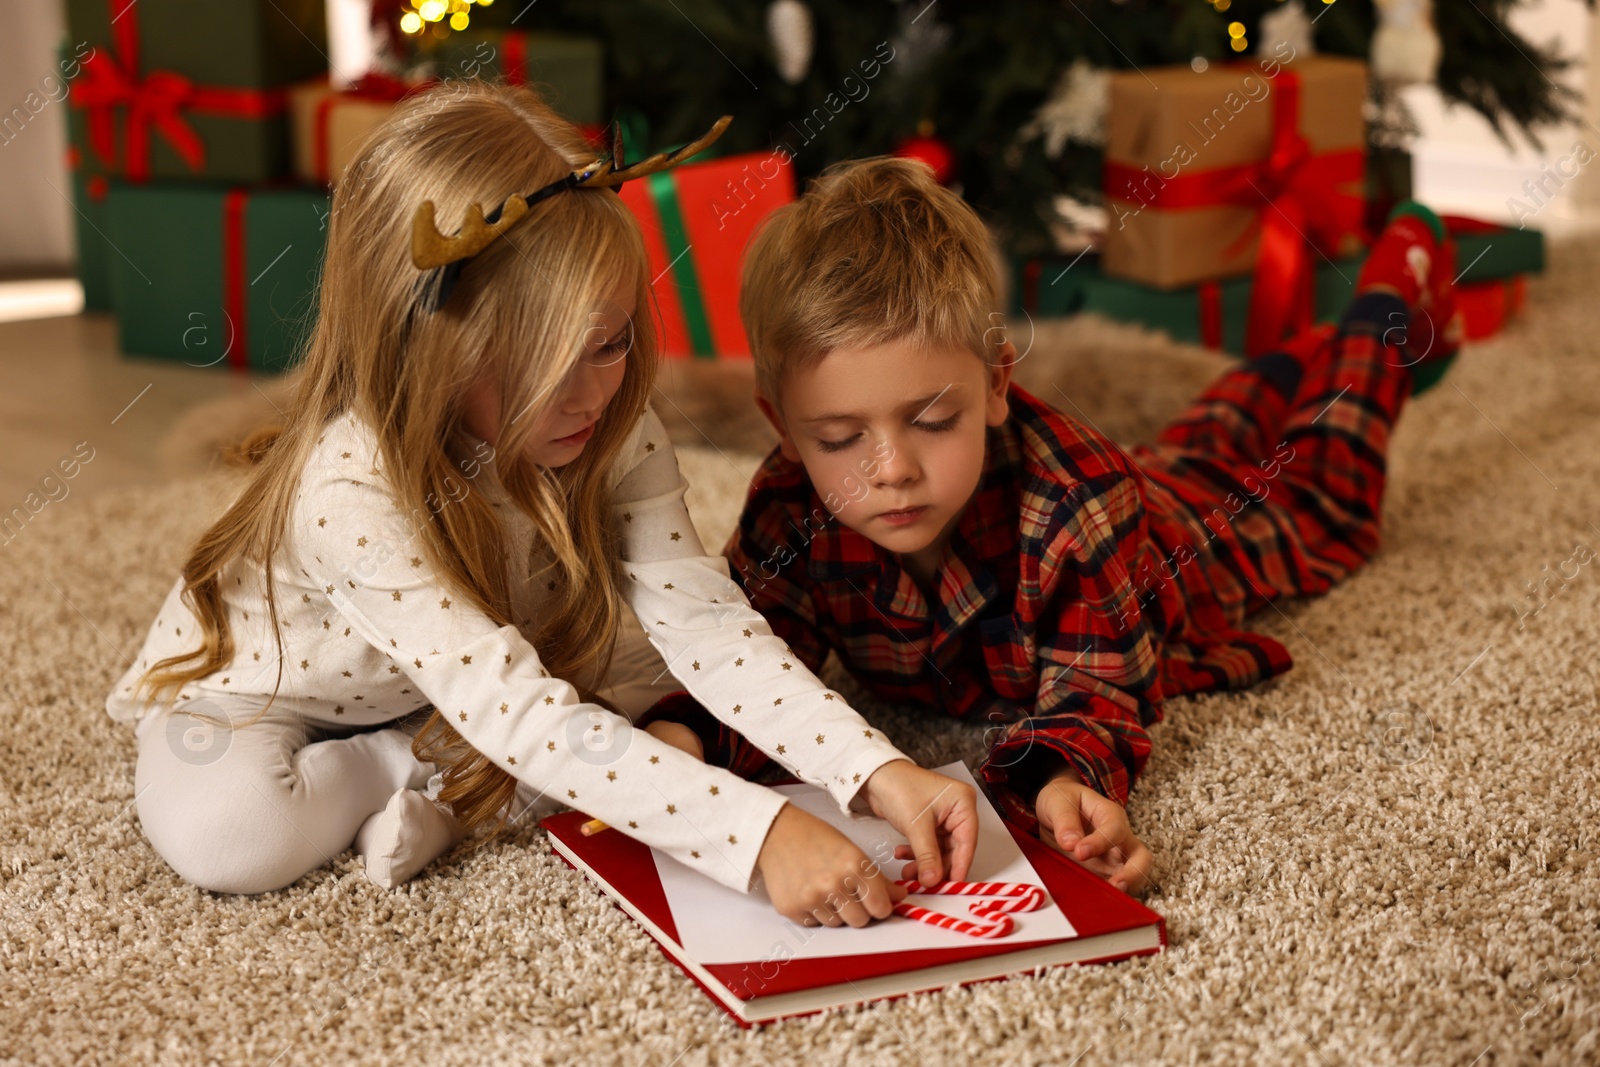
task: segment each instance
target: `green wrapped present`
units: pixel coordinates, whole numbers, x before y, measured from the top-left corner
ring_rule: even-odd
[[[603,50],[599,40],[583,36],[543,32],[468,29],[449,34],[439,45],[435,59],[437,76],[445,79],[462,78],[504,79],[509,84],[536,84],[554,108],[573,123],[593,126],[606,120],[603,104]]]
[[[1087,312],[1164,331],[1177,341],[1198,344],[1239,356],[1244,352],[1252,282],[1249,276],[1204,283],[1187,289],[1164,290],[1105,276],[1093,251],[1077,256],[1013,261],[1014,275],[1013,311],[1035,316],[1060,316]],[[1353,295],[1363,257],[1347,257],[1332,262],[1324,260],[1318,266],[1314,279],[1312,318],[1315,323],[1335,323]],[[1436,383],[1450,361],[1429,362],[1414,373],[1414,393],[1421,393]]]
[[[77,274],[84,293],[84,311],[103,312],[111,310],[110,260],[115,254],[107,237],[108,217],[106,201],[110,190],[106,176],[75,171],[72,176],[74,217],[77,255]]]
[[[243,188],[207,183],[131,183],[112,181],[108,198],[109,240],[119,254],[110,257],[113,306],[119,318],[121,348],[126,353],[181,361],[190,365],[283,370],[295,361],[315,319],[318,276],[322,261],[330,199],[327,191],[302,187]]]
[[[66,0],[70,40],[91,45],[69,94],[69,136],[79,152],[109,173],[138,181],[154,178],[198,178],[258,182],[290,174],[291,164],[286,85],[327,70],[324,0],[234,0],[226,4],[181,0]]]
[[[1014,261],[1016,283],[1012,309],[1036,316],[1067,315],[1089,310],[1117,320],[1139,323],[1167,331],[1175,340],[1203,345],[1238,355],[1243,355],[1251,288],[1251,276],[1237,277],[1177,290],[1163,290],[1107,276],[1101,271],[1097,255],[1091,251],[1080,256]],[[1313,319],[1317,322],[1334,321],[1352,295],[1361,260],[1358,256],[1320,263],[1314,276]]]
[[[1542,233],[1535,229],[1516,229],[1464,216],[1446,215],[1442,219],[1457,245],[1458,284],[1507,279],[1518,275],[1542,273],[1544,266],[1544,241]]]

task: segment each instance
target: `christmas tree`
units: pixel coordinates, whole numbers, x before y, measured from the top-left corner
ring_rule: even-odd
[[[1376,146],[1402,146],[1412,130],[1394,91],[1401,84],[1432,80],[1446,100],[1478,111],[1505,141],[1518,132],[1537,145],[1539,129],[1569,116],[1577,96],[1554,79],[1572,61],[1519,35],[1507,22],[1519,0],[1061,0],[1055,3],[978,0],[710,0],[639,0],[625,4],[503,0],[471,11],[473,24],[587,31],[606,42],[609,104],[642,111],[655,148],[690,139],[724,112],[736,118],[722,145],[728,151],[786,148],[801,180],[840,159],[895,152],[923,157],[958,183],[963,195],[992,221],[1012,251],[1034,253],[1048,249],[1056,202],[1063,193],[1094,201],[1100,185],[1106,71],[1179,63],[1196,66],[1249,56],[1266,41],[1298,38],[1316,51],[1373,60],[1370,138]]]

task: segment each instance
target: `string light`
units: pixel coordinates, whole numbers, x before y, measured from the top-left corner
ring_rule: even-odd
[[[402,15],[398,23],[402,32],[414,36],[429,32],[435,37],[445,36],[450,32],[468,29],[473,7],[490,7],[494,0],[408,0],[409,10]]]

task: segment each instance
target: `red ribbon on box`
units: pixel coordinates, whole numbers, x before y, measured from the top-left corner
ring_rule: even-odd
[[[245,281],[246,267],[246,215],[250,193],[245,187],[229,189],[223,204],[223,292],[224,310],[233,330],[228,356],[234,368],[241,371],[249,369],[248,303],[248,287]]]
[[[1301,84],[1298,74],[1285,70],[1275,78],[1272,145],[1265,161],[1179,174],[1148,190],[1148,171],[1108,160],[1104,170],[1104,186],[1109,197],[1140,202],[1144,207],[1168,210],[1235,205],[1259,208],[1260,245],[1253,280],[1245,351],[1252,356],[1269,350],[1289,334],[1308,327],[1313,320],[1314,253],[1328,254],[1349,234],[1366,239],[1363,196],[1344,187],[1364,178],[1365,154],[1361,148],[1314,154],[1299,129]],[[1251,226],[1233,247],[1236,251],[1255,234]]]
[[[1198,291],[1200,306],[1200,330],[1202,344],[1211,349],[1221,350],[1223,341],[1223,317],[1220,286],[1214,279],[1199,284]]]
[[[199,86],[175,71],[154,71],[142,79],[138,76],[140,43],[137,17],[128,7],[119,13],[120,0],[108,0],[119,59],[98,48],[83,64],[82,78],[71,95],[73,106],[87,109],[91,144],[108,167],[116,167],[115,108],[127,106],[126,147],[126,177],[139,182],[149,178],[149,138],[154,127],[194,172],[199,170],[205,162],[205,146],[181,112],[190,111],[244,119],[260,119],[283,112],[288,102],[282,89],[266,90]]]
[[[526,49],[527,41],[523,34],[514,31],[505,33],[500,41],[502,52],[501,74],[505,82],[510,85],[526,85]]]

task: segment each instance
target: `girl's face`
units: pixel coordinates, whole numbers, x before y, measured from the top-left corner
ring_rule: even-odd
[[[632,317],[636,310],[636,296],[631,285],[615,293],[602,311],[592,313],[583,340],[583,353],[557,387],[555,400],[535,426],[528,447],[532,461],[556,469],[575,460],[594,431],[594,427],[623,380],[632,343]],[[468,431],[492,445],[498,445],[500,396],[495,384],[485,378],[473,383],[466,395],[464,422]]]

